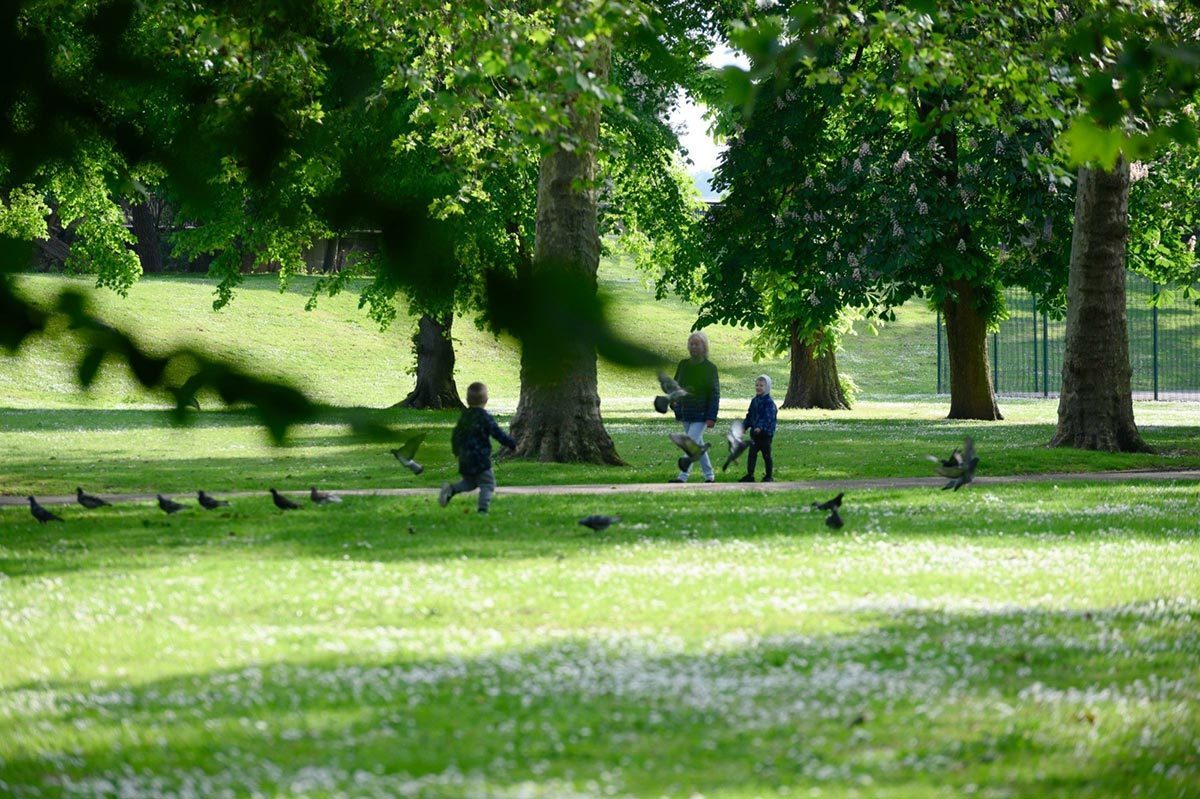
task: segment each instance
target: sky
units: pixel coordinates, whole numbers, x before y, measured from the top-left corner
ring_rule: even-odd
[[[695,179],[715,170],[723,145],[718,145],[708,133],[708,121],[703,118],[704,108],[697,105],[684,95],[680,103],[670,116],[669,123],[680,135],[680,143],[687,152],[691,163],[687,164],[688,171]],[[710,66],[718,67],[734,64],[748,69],[749,64],[744,55],[723,45],[705,60]],[[697,180],[698,188],[706,198],[715,196],[706,185]]]

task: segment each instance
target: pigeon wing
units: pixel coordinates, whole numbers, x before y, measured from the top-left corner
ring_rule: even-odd
[[[690,437],[682,433],[671,433],[669,437],[673,443],[674,443],[690,457],[693,458],[699,457],[702,452],[699,445]]]

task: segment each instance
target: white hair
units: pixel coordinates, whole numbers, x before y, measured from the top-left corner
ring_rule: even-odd
[[[707,335],[701,331],[694,331],[689,335],[688,340],[689,344],[695,338],[703,343],[705,355],[707,356],[709,352],[709,341]]]

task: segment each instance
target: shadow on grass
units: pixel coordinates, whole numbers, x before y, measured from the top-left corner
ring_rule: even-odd
[[[806,491],[727,495],[696,493],[685,497],[652,494],[504,496],[502,488],[487,516],[475,513],[477,493],[456,497],[447,509],[438,507],[434,493],[402,497],[347,496],[340,505],[316,506],[298,497],[303,509],[285,512],[275,509],[268,494],[233,499],[233,507],[206,513],[195,504],[195,496],[175,495],[189,510],[167,517],[151,501],[90,512],[73,505],[59,511],[68,520],[62,525],[38,525],[23,506],[0,509],[0,573],[10,578],[33,578],[76,572],[175,567],[182,553],[282,561],[297,559],[374,563],[472,561],[547,561],[571,558],[606,558],[611,550],[643,543],[680,549],[793,539],[828,545],[859,535],[882,535],[894,543],[940,540],[1010,549],[1022,541],[1060,541],[1073,547],[1116,540],[1187,541],[1194,528],[1194,487],[1190,484],[1160,483],[1122,486],[1080,483],[1063,492],[1049,486],[1001,485],[953,493],[932,489],[871,490],[849,495],[841,511],[847,527],[835,533],[824,526],[825,514],[810,510],[809,502],[827,498]],[[620,514],[622,522],[596,534],[576,522],[591,513]]]
[[[513,796],[771,796],[817,788],[829,795],[918,796],[950,793],[1039,797],[1183,795],[1200,770],[1194,746],[1200,723],[1195,707],[1197,630],[1166,598],[1132,605],[1063,612],[1024,608],[1002,613],[917,612],[845,619],[852,632],[809,636],[779,636],[693,652],[672,648],[649,636],[633,640],[566,638],[548,644],[484,654],[428,657],[395,653],[420,647],[401,627],[365,630],[377,639],[349,638],[351,647],[384,649],[373,655],[323,655],[248,665],[136,683],[33,682],[9,690],[0,735],[8,744],[0,778],[17,796],[105,795],[119,784],[122,795],[182,795]],[[311,641],[317,651],[343,637],[342,630]],[[1121,635],[1136,641],[1114,648]]]

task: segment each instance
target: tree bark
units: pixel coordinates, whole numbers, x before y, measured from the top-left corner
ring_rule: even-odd
[[[602,422],[597,384],[597,355],[594,341],[576,340],[567,343],[565,355],[549,364],[539,358],[536,341],[522,342],[520,398],[510,431],[518,443],[517,455],[542,461],[623,464]],[[595,290],[600,248],[597,220],[597,201],[594,186],[599,129],[599,111],[581,112],[573,102],[571,112],[573,131],[583,144],[570,150],[559,147],[542,159],[539,170],[534,255],[531,269],[534,276],[556,272]],[[593,62],[598,81],[606,80],[610,59],[609,45],[600,45]]]
[[[791,357],[789,381],[782,408],[819,408],[831,410],[842,410],[850,407],[842,390],[838,376],[836,358],[832,349],[824,346],[824,332],[819,332],[811,342],[800,336],[800,323],[794,320],[791,327],[790,353]]]
[[[163,269],[163,251],[157,216],[152,205],[152,198],[135,205],[126,205],[126,211],[129,216],[135,240],[134,249],[139,259],[144,273],[161,273]]]
[[[975,290],[967,280],[956,280],[951,283],[953,294],[943,301],[942,310],[946,326],[951,394],[951,406],[948,419],[998,420],[1003,418],[996,403],[987,351],[987,320],[975,306]]]
[[[417,332],[412,339],[416,356],[416,385],[406,398],[394,406],[421,409],[461,409],[466,407],[460,398],[454,378],[455,356],[451,334],[453,316],[448,312],[439,319],[426,314],[420,317]]]
[[[1126,309],[1125,277],[1128,230],[1129,165],[1122,157],[1110,172],[1081,167],[1078,183],[1068,285],[1066,334],[1057,430],[1050,445],[1084,449],[1129,452],[1152,451],[1140,435],[1133,417]]]

